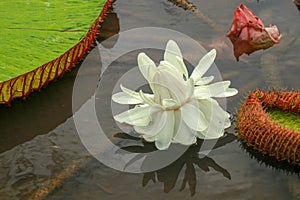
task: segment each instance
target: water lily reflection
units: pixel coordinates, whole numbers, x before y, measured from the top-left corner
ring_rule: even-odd
[[[144,173],[142,183],[143,187],[147,185],[152,181],[154,183],[158,182],[163,182],[164,186],[164,192],[168,193],[174,188],[178,179],[180,173],[185,167],[185,172],[183,180],[181,185],[180,190],[181,191],[185,189],[188,184],[189,188],[192,197],[196,192],[197,180],[196,171],[195,167],[199,167],[202,171],[207,172],[212,168],[216,171],[222,174],[226,179],[231,179],[230,173],[224,168],[218,164],[210,157],[199,154],[200,149],[203,141],[198,139],[196,144],[190,146],[186,152],[180,157],[170,165],[158,170],[150,172]],[[150,152],[156,149],[154,145],[143,140],[144,146],[135,145],[131,146],[121,147],[121,149],[130,152],[135,153],[139,152],[140,153]],[[221,147],[237,139],[234,134],[226,133],[223,137],[219,139],[214,147],[214,149]],[[120,133],[115,135],[115,137],[132,140],[140,140],[126,134]]]
[[[178,143],[186,145],[196,144],[197,138],[206,139],[215,139],[221,137],[224,133],[224,129],[230,127],[231,123],[229,119],[229,114],[221,108],[217,101],[212,97],[228,97],[237,94],[237,90],[233,88],[229,88],[231,81],[223,81],[210,84],[214,78],[213,76],[207,77],[203,77],[214,61],[217,52],[214,49],[207,53],[199,62],[190,76],[184,63],[182,55],[178,46],[174,41],[170,40],[167,44],[163,59],[157,68],[155,64],[145,53],[138,54],[138,65],[140,71],[148,82],[153,94],[146,94],[141,90],[138,92],[128,89],[121,85],[122,92],[113,95],[112,100],[120,104],[131,104],[136,105],[134,108],[114,116],[115,120],[121,123],[125,123],[133,126],[136,132],[140,134],[147,142],[155,142],[156,149],[163,150],[169,148],[171,143]]]

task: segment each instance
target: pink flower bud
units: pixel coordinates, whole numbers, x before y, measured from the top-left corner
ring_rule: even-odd
[[[270,25],[269,27],[265,27],[262,21],[248,8],[242,3],[236,10],[234,14],[234,18],[229,32],[227,35],[230,39],[234,47],[234,54],[237,60],[239,60],[239,58],[243,53],[250,54],[258,50],[262,49],[266,49],[270,47],[279,42],[281,36],[278,29],[275,25]]]

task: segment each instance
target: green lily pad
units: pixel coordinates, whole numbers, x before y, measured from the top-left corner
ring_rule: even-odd
[[[284,111],[277,109],[268,109],[267,112],[271,117],[271,119],[275,121],[278,124],[296,131],[300,132],[300,115],[298,114],[293,113],[285,111]]]
[[[0,82],[5,81],[28,72],[43,64],[52,60],[65,52],[81,40],[85,35],[101,11],[106,1],[104,0],[74,0],[70,1],[62,0],[28,0],[16,1],[2,0],[0,3],[0,15],[1,19],[0,28],[0,36],[1,40],[0,47]]]
[[[15,2],[7,0],[0,1],[0,14],[1,18],[0,29],[0,35],[1,39],[0,48],[0,104],[8,104],[15,98],[20,97],[24,98],[30,94],[33,90],[39,90],[74,66],[76,62],[82,58],[92,45],[97,33],[100,21],[104,19],[105,14],[113,0],[46,0],[22,0]]]
[[[300,166],[300,139],[299,135],[300,125],[300,91],[263,91],[258,89],[250,93],[245,100],[238,111],[237,116],[237,130],[238,128],[240,138],[249,146],[265,155],[275,158],[279,161],[287,161],[290,165]]]

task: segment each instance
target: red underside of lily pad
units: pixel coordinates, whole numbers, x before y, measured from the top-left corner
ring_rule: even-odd
[[[276,108],[281,110],[300,114],[300,92],[294,91],[290,92],[280,91],[282,92],[254,90],[256,91],[250,93],[238,111],[237,116],[237,126],[239,133],[239,137],[250,146],[257,150],[263,154],[273,157],[280,161],[286,160],[288,162],[300,166],[300,132],[282,126],[273,121],[266,112],[266,108]]]

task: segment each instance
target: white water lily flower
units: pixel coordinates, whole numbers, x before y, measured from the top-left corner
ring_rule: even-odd
[[[164,59],[157,68],[155,64],[145,53],[138,54],[138,63],[139,69],[149,84],[153,94],[147,94],[140,90],[139,92],[128,89],[121,85],[122,92],[117,93],[112,96],[112,100],[120,104],[131,104],[136,105],[134,108],[114,116],[115,120],[121,123],[125,123],[133,126],[136,132],[142,135],[145,140],[151,142],[155,142],[156,147],[161,150],[167,149],[172,142],[187,145],[195,143],[197,138],[206,139],[215,139],[221,137],[224,133],[224,129],[228,128],[231,124],[228,113],[221,108],[217,101],[211,97],[227,97],[235,95],[238,91],[233,88],[229,88],[231,81],[223,81],[210,84],[214,78],[213,76],[207,77],[202,77],[213,63],[216,56],[216,50],[214,49],[207,53],[199,62],[190,76],[184,63],[182,55],[178,46],[173,40],[168,41],[164,55]]]

